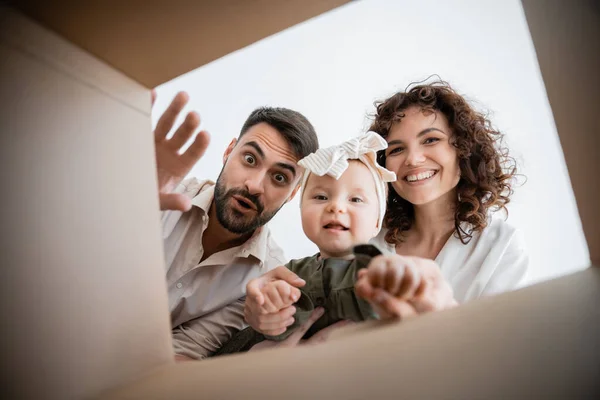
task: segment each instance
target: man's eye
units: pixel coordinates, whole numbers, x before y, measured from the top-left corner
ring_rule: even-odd
[[[280,174],[278,173],[273,175],[273,179],[278,183],[282,184],[287,182],[287,178],[284,174]]]
[[[254,165],[256,162],[255,158],[251,154],[247,154],[243,156],[245,157],[244,158],[245,162],[251,165]]]

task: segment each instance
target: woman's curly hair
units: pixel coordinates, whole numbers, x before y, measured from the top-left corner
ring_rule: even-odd
[[[516,161],[509,156],[507,148],[502,146],[503,134],[493,128],[489,120],[482,114],[474,110],[461,95],[457,94],[447,82],[438,81],[428,84],[420,84],[408,89],[404,92],[398,92],[386,100],[375,103],[376,109],[375,117],[370,129],[386,139],[393,125],[401,121],[409,107],[418,106],[422,111],[439,112],[445,115],[452,133],[451,142],[456,148],[461,175],[457,187],[457,204],[455,210],[455,234],[465,244],[471,239],[473,231],[482,231],[488,224],[488,211],[505,210],[513,191],[511,185],[516,172]],[[414,220],[414,209],[412,204],[400,197],[390,185],[384,224],[388,231],[384,237],[388,243],[397,244],[403,241],[403,233],[410,229]],[[385,166],[385,152],[381,151],[378,155],[380,165]],[[468,223],[468,229],[463,229],[462,222]]]

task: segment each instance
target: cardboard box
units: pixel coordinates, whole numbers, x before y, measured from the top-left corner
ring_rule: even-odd
[[[243,397],[312,398],[553,398],[599,395],[600,268],[593,268],[511,293],[477,301],[451,311],[428,315],[401,324],[363,327],[360,335],[348,332],[322,347],[263,352],[177,365],[173,363],[155,180],[150,117],[150,88],[275,32],[345,3],[341,1],[289,0],[167,2],[65,1],[22,1],[0,9],[0,103],[2,107],[0,150],[4,187],[1,214],[4,228],[0,251],[3,260],[2,357],[3,395],[24,398],[238,398]],[[598,172],[598,125],[595,113],[599,103],[599,10],[593,0],[574,2],[524,0],[524,7],[555,118],[593,262],[599,263]]]

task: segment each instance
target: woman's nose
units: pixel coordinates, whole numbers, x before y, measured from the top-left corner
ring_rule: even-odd
[[[417,147],[412,149],[407,149],[407,156],[405,161],[405,165],[408,166],[416,166],[423,163],[425,161],[425,157],[423,152],[421,148]]]

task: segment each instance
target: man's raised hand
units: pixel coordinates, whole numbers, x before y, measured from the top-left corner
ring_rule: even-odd
[[[171,210],[188,211],[191,207],[191,200],[183,194],[172,193],[175,188],[190,171],[203,155],[209,143],[210,138],[206,131],[201,131],[197,133],[193,142],[185,151],[181,152],[182,147],[194,135],[200,124],[200,118],[197,112],[189,112],[184,121],[175,131],[171,138],[166,138],[174,125],[177,118],[189,100],[188,94],[184,92],[179,92],[159,120],[154,131],[156,159],[160,206],[161,210]],[[156,92],[152,90],[152,105],[156,98]]]

